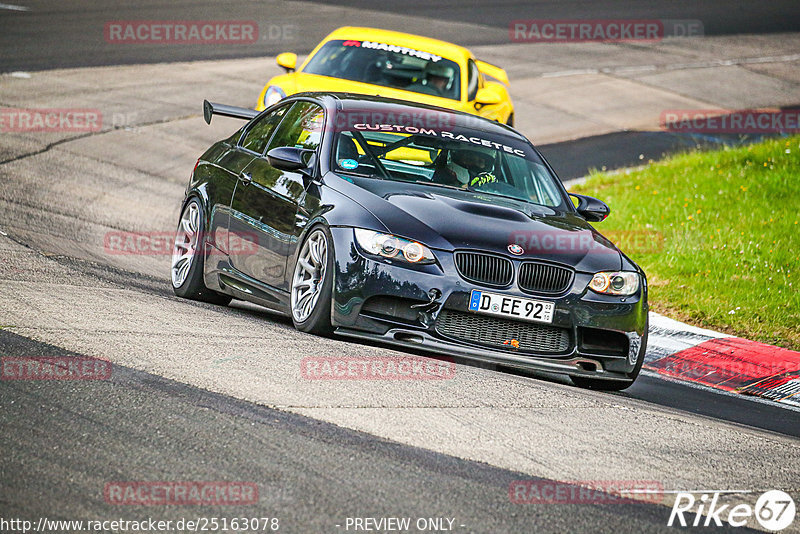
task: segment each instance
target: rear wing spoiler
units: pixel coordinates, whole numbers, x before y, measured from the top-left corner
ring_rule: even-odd
[[[508,76],[504,69],[480,60],[475,60],[476,65],[481,73],[497,80],[507,86],[509,85],[509,81]]]
[[[213,115],[223,116],[248,120],[250,120],[257,116],[260,112],[249,108],[245,108],[215,103],[204,100],[203,105],[203,111],[204,119],[207,124],[210,124]]]

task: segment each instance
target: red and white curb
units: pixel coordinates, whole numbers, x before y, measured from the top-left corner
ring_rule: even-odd
[[[646,373],[717,390],[775,401],[787,407],[800,407],[800,353],[770,345],[751,341],[710,330],[694,327],[651,312],[647,351],[643,368]]]

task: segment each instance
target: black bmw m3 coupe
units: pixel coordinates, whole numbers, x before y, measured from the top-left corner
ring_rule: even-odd
[[[309,93],[294,95],[261,112],[205,102],[204,113],[208,123],[214,114],[247,120],[233,135],[212,145],[197,161],[182,207],[172,261],[172,282],[176,295],[225,305],[233,298],[254,302],[290,316],[298,330],[366,339],[520,368],[567,374],[579,386],[618,391],[632,384],[641,369],[647,342],[647,286],[644,272],[589,223],[603,221],[610,209],[600,200],[568,193],[536,148],[515,129],[471,115],[412,103],[353,94]]]

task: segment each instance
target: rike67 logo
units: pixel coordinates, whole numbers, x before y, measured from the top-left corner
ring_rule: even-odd
[[[780,490],[770,490],[761,495],[757,500],[754,507],[750,504],[744,503],[733,505],[719,503],[722,492],[681,492],[677,494],[667,524],[669,526],[694,527],[724,526],[739,527],[746,526],[753,516],[763,528],[769,531],[781,531],[793,523],[796,513],[796,506],[792,496]]]

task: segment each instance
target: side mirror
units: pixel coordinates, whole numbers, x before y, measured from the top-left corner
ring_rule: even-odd
[[[276,61],[279,66],[286,70],[287,73],[295,72],[294,71],[296,67],[297,57],[296,53],[281,53],[276,57]]]
[[[608,205],[601,201],[595,198],[583,195],[570,193],[570,195],[578,200],[578,204],[576,208],[579,214],[589,222],[600,222],[606,219],[611,211]]]
[[[312,150],[293,147],[278,147],[269,151],[266,156],[268,161],[271,166],[277,169],[287,171],[300,171],[308,169],[312,158],[314,154]]]
[[[500,103],[502,99],[501,96],[495,89],[492,85],[488,85],[479,89],[476,95],[475,99],[475,103],[482,106],[496,104]]]

